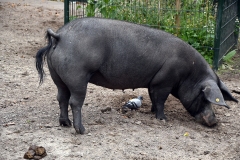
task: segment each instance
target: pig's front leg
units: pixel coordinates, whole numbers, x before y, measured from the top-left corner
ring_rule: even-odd
[[[149,87],[148,89],[150,98],[152,102],[152,106],[151,111],[156,113],[156,119],[162,120],[166,120],[166,117],[164,113],[164,104],[167,98],[170,93],[171,88],[163,88],[155,86],[156,87]]]

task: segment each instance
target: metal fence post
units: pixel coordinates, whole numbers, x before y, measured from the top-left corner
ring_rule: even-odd
[[[221,32],[222,20],[223,4],[224,0],[219,0],[218,2],[217,13],[216,24],[215,31],[214,46],[214,50],[213,65],[213,69],[216,70],[218,69],[219,62],[219,58],[220,44]]]
[[[68,23],[69,21],[69,0],[64,0],[64,24]]]

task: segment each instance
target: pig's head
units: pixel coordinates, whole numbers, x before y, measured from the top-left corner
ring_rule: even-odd
[[[230,108],[229,107],[225,102],[225,100],[233,101],[238,102],[235,98],[233,98],[231,94],[228,90],[226,86],[219,80],[218,79],[218,83],[213,80],[207,80],[202,83],[198,85],[201,85],[193,92],[199,92],[194,94],[197,96],[193,99],[191,104],[187,107],[186,108],[191,115],[195,117],[196,121],[203,124],[208,126],[212,126],[216,124],[217,122],[214,112],[212,108],[212,104],[215,104],[221,106],[225,106],[226,108]]]

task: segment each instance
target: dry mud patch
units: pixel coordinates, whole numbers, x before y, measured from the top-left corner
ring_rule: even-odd
[[[52,81],[48,72],[42,86],[38,87],[38,76],[35,67],[35,61],[34,56],[39,48],[45,44],[44,35],[47,28],[51,28],[55,30],[63,25],[63,2],[57,2],[30,0],[26,1],[12,0],[2,0],[0,3],[0,26],[1,30],[0,39],[0,138],[0,159],[22,159],[29,146],[33,144],[45,147],[48,155],[43,159],[162,159],[231,159],[240,159],[240,108],[239,104],[228,102],[231,107],[229,110],[223,107],[215,106],[216,114],[219,124],[213,128],[208,128],[197,123],[194,120],[186,111],[177,99],[171,96],[167,99],[165,112],[168,119],[167,123],[160,122],[156,120],[150,110],[151,103],[146,89],[126,90],[125,93],[119,90],[115,91],[89,84],[87,94],[83,108],[83,123],[87,131],[85,135],[76,135],[73,127],[70,128],[60,127],[58,122],[59,112],[58,102],[56,100],[56,88]],[[142,109],[123,115],[119,110],[122,104],[132,98],[137,96],[141,94],[144,98]],[[240,88],[239,76],[239,68],[236,67],[234,71],[221,73],[220,76],[230,90]],[[108,107],[112,110],[103,113],[100,111]],[[232,94],[240,101],[240,95]],[[190,136],[183,136],[187,131]]]

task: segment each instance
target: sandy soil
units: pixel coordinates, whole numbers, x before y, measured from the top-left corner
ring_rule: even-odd
[[[114,91],[93,85],[89,83],[87,95],[83,107],[83,123],[86,129],[86,134],[82,135],[76,135],[73,127],[69,128],[60,127],[58,122],[59,112],[58,102],[56,100],[56,88],[52,81],[48,72],[44,82],[42,86],[38,87],[38,76],[35,67],[35,61],[34,57],[37,51],[45,45],[44,35],[47,28],[57,29],[63,25],[63,3],[37,0],[1,0],[0,5],[0,26],[1,30],[0,39],[0,154],[0,160],[9,160],[22,159],[29,146],[33,144],[45,147],[48,155],[44,159],[72,160],[76,159],[164,159],[168,160],[173,159],[209,160],[216,159],[240,159],[240,108],[239,104],[228,102],[231,107],[229,110],[223,107],[215,106],[216,115],[219,122],[217,126],[213,128],[209,128],[195,122],[193,117],[190,116],[177,99],[171,96],[167,99],[165,112],[168,119],[167,123],[160,122],[156,120],[150,110],[151,103],[146,89],[128,90],[124,93],[121,91]],[[233,69],[219,73],[223,80],[230,89],[240,90],[240,73],[239,69],[240,58],[237,56]],[[129,112],[124,116],[119,110],[122,105],[131,98],[138,96],[142,95],[144,99],[142,108],[137,111]],[[103,113],[100,111],[108,107],[112,110]],[[236,98],[240,101],[240,95],[233,93]],[[188,131],[188,136],[184,135]]]

